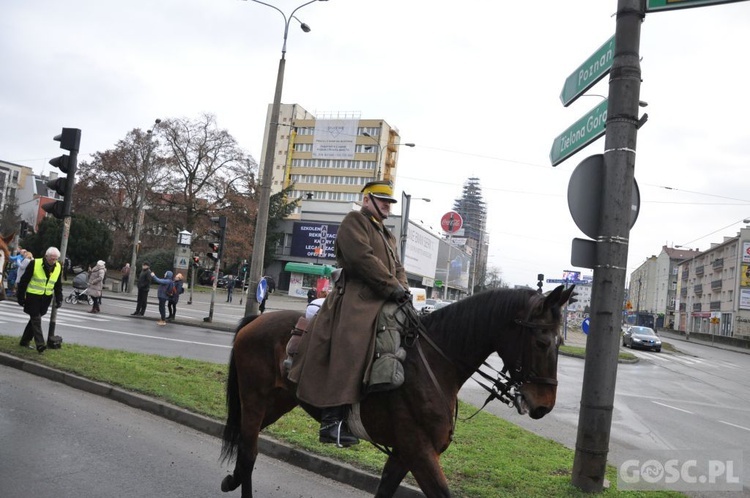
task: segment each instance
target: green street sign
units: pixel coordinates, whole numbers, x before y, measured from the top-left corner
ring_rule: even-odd
[[[646,12],[654,12],[684,8],[695,7],[728,3],[732,3],[745,0],[646,0]]]
[[[435,287],[439,287],[438,288],[442,287],[443,283],[441,280],[436,280],[434,283]]]
[[[608,99],[604,101],[591,110],[560,135],[554,139],[550,154],[550,158],[552,166],[556,166],[575,153],[600,137],[605,133],[608,104]]]
[[[560,95],[560,99],[564,106],[566,107],[589,89],[608,73],[612,66],[615,54],[615,36],[613,35],[592,55],[567,78]]]

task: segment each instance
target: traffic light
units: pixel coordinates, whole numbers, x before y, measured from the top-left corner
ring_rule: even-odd
[[[220,250],[221,248],[219,243],[209,243],[210,252],[207,253],[207,257],[210,259],[214,261],[218,261],[220,258]]]
[[[537,284],[538,290],[537,292],[541,294],[542,292],[544,276],[543,274],[538,274],[537,277],[538,281]]]
[[[220,241],[209,243],[210,250],[212,251],[208,253],[208,257],[213,260],[218,262],[223,257],[223,250],[226,233],[227,221],[226,216],[220,216],[216,217],[211,217],[210,221],[217,224],[218,228],[210,230],[210,233]]]
[[[57,218],[60,219],[70,216],[71,212],[72,197],[75,180],[75,175],[77,167],[77,157],[80,144],[81,130],[73,128],[63,128],[61,134],[54,137],[54,140],[60,142],[60,148],[70,151],[70,155],[63,155],[50,160],[49,163],[59,169],[63,173],[67,174],[67,177],[61,177],[47,182],[47,187],[63,197],[63,200],[59,200],[47,203],[42,205],[42,209]]]

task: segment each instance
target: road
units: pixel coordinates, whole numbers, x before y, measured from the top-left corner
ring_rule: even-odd
[[[700,455],[708,449],[744,451],[750,444],[750,379],[745,373],[750,370],[750,355],[684,342],[676,342],[677,353],[632,351],[640,360],[634,364],[619,364],[618,369],[608,460],[617,466],[634,455],[633,450],[688,450]],[[576,442],[584,364],[583,360],[561,355],[558,367],[558,398],[554,410],[544,418],[536,421],[518,415],[516,411],[498,403],[489,404],[488,411],[522,427],[574,449]],[[486,398],[486,391],[470,380],[459,393],[462,399],[475,405]],[[742,468],[741,478],[746,494],[750,496],[750,461],[745,457]],[[490,362],[496,368],[503,365],[494,355]]]
[[[137,409],[12,368],[0,366],[0,463],[0,493],[5,498],[67,498],[90,497],[106,498],[177,497],[208,497],[223,496],[219,488],[221,480],[231,469],[219,463],[220,440]],[[256,464],[253,487],[256,496],[284,498],[291,497],[319,497],[342,498],[371,496],[362,491],[261,455]],[[240,496],[238,491],[224,496]]]

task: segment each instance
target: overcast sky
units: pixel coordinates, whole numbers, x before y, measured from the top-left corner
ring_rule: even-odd
[[[283,103],[297,103],[314,113],[358,113],[364,118],[380,118],[399,129],[403,142],[414,142],[417,147],[401,149],[396,189],[433,202],[412,201],[410,217],[438,230],[440,217],[451,208],[468,177],[479,177],[488,209],[490,260],[508,283],[535,285],[537,273],[560,279],[564,270],[577,270],[570,263],[571,239],[586,236],[575,226],[567,206],[568,180],[579,161],[603,151],[603,138],[553,169],[548,158],[553,139],[602,100],[598,96],[584,97],[565,109],[558,98],[566,78],[614,33],[616,0],[559,1],[331,0],[305,6],[295,14],[313,29],[305,35],[293,21],[289,31]],[[260,162],[266,108],[273,96],[284,26],[282,15],[265,5],[241,0],[131,0],[124,2],[73,0],[5,0],[0,8],[0,159],[32,167],[37,172],[50,172],[49,159],[62,153],[51,139],[63,126],[83,129],[81,157],[111,148],[133,128],[149,128],[156,118],[196,117],[205,112],[215,114],[220,127],[227,129],[247,152]],[[667,244],[703,249],[736,233],[750,215],[750,140],[747,49],[750,45],[750,2],[647,14],[641,33],[642,78],[641,99],[648,103],[649,122],[639,130],[635,173],[641,195],[640,215],[630,235],[628,274]],[[304,1],[269,0],[286,14]],[[606,95],[609,81],[605,78],[588,93]]]

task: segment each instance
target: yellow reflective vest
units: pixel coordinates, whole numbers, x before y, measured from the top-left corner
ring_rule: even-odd
[[[33,261],[33,273],[26,290],[27,294],[42,295],[53,295],[54,291],[54,287],[60,276],[61,270],[61,266],[59,262],[56,262],[54,267],[48,278],[44,268],[44,258],[38,258]]]

